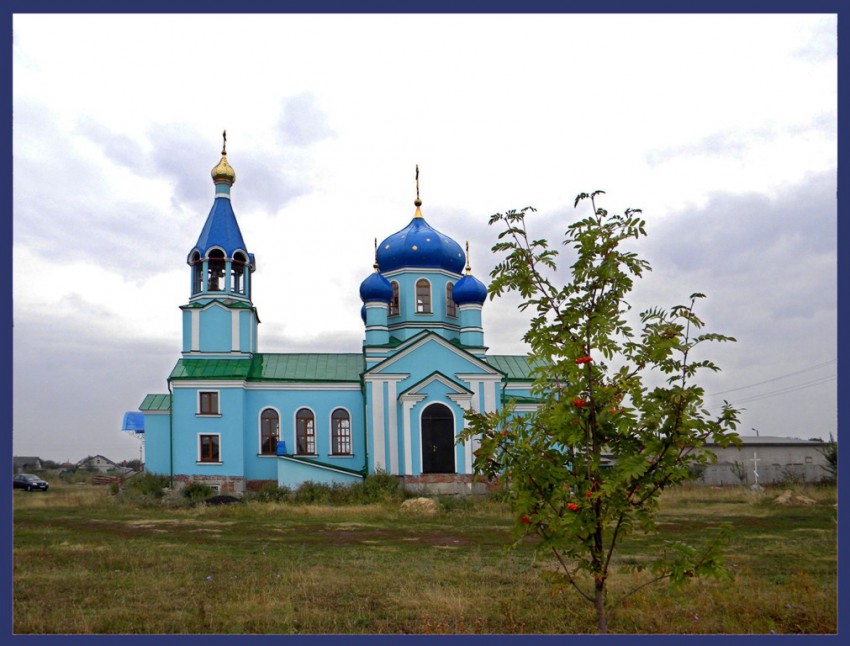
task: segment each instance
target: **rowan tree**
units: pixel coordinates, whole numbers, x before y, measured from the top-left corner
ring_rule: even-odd
[[[703,294],[692,294],[687,304],[664,309],[654,306],[640,313],[636,331],[629,323],[630,306],[625,298],[651,265],[624,244],[647,235],[640,210],[627,208],[622,215],[610,214],[595,203],[602,191],[577,196],[575,207],[590,205],[592,213],[567,226],[564,242],[572,261],[568,280],[558,279],[559,252],[543,240],[530,237],[525,218],[536,210],[531,207],[492,215],[490,224],[502,227],[493,250],[501,259],[491,273],[490,299],[515,291],[521,298],[520,308],[531,313],[531,322],[522,339],[529,345],[534,378],[532,394],[538,401],[536,413],[516,413],[510,404],[494,414],[469,412],[461,441],[478,438],[474,464],[476,472],[505,479],[515,515],[517,538],[532,533],[539,535],[538,549],[556,560],[557,572],[546,575],[554,584],[570,586],[595,607],[598,632],[607,633],[609,616],[623,599],[608,599],[608,586],[616,546],[633,530],[657,532],[655,517],[661,493],[715,458],[705,445],[710,441],[724,447],[739,441],[735,432],[739,412],[727,402],[713,414],[703,404],[704,391],[694,382],[699,371],[720,369],[707,358],[696,359],[697,347],[708,342],[735,341],[731,337],[705,332],[694,307]],[[663,579],[680,585],[701,574],[723,575],[720,532],[699,548],[668,540],[663,550],[634,567],[645,572],[622,597]]]

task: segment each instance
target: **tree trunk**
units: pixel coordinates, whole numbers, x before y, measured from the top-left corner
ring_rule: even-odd
[[[597,577],[595,583],[595,604],[598,623],[598,630],[599,634],[607,634],[608,631],[606,613],[605,615],[604,594],[605,580]]]

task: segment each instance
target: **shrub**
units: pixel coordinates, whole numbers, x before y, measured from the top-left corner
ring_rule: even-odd
[[[406,497],[397,477],[382,471],[364,477],[363,481],[351,485],[339,483],[328,484],[309,481],[302,483],[291,496],[292,501],[299,504],[319,504],[342,505],[367,504],[400,501]]]
[[[131,495],[135,495],[145,497],[159,499],[163,497],[164,491],[168,486],[169,482],[168,477],[156,475],[148,473],[144,473],[134,477],[128,481],[125,492]]]
[[[352,486],[353,493],[359,503],[389,502],[403,500],[406,496],[397,477],[381,470],[366,476],[362,482]]]
[[[292,496],[292,490],[286,486],[280,486],[276,483],[272,482],[267,482],[260,487],[260,489],[245,496],[246,499],[258,502],[282,502],[288,499]]]
[[[209,486],[200,482],[192,482],[181,489],[181,495],[191,501],[200,501],[210,497],[213,495],[213,489]]]

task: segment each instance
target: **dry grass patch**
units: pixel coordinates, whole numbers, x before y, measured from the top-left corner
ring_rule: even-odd
[[[17,496],[14,512],[14,629],[16,633],[358,633],[493,633],[583,633],[596,631],[592,607],[568,588],[554,588],[540,579],[550,562],[535,558],[531,540],[510,551],[512,515],[505,506],[490,502],[454,502],[431,517],[401,515],[397,503],[347,507],[274,503],[185,508],[115,501],[95,491],[74,493],[79,505],[68,505],[69,497]],[[694,580],[680,591],[662,585],[644,589],[617,609],[610,630],[627,633],[682,633],[836,632],[836,550],[835,511],[825,494],[814,507],[785,507],[750,501],[740,492],[707,490],[690,490],[663,497],[660,518],[674,537],[697,543],[722,519],[734,527],[727,551],[732,581]],[[664,537],[634,535],[624,544],[620,559],[637,562],[663,548]],[[645,575],[620,567],[612,583],[612,596],[642,582]]]

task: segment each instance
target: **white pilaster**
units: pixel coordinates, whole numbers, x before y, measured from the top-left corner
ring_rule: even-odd
[[[191,351],[195,352],[199,351],[200,321],[200,313],[198,309],[193,309],[191,312]]]
[[[383,381],[376,380],[372,382],[372,417],[373,435],[374,469],[386,469],[386,453],[384,438],[385,433],[384,426],[384,412]]]
[[[398,439],[397,408],[397,380],[388,380],[387,384],[388,390],[387,400],[388,408],[388,418],[389,448],[390,452],[389,459],[389,469],[390,473],[395,474],[399,473],[399,454]]]
[[[240,341],[239,337],[240,325],[240,310],[231,310],[231,328],[232,332],[231,339],[231,351],[238,352],[240,349]]]

